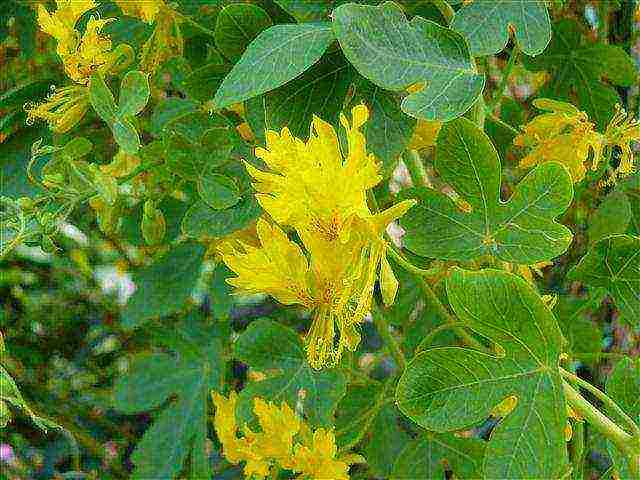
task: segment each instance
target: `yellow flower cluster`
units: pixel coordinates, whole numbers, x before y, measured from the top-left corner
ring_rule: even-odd
[[[241,429],[242,435],[238,437],[239,431],[235,415],[238,396],[234,391],[227,398],[215,392],[212,395],[215,408],[214,425],[219,439],[223,447],[223,453],[229,462],[235,464],[245,462],[244,471],[246,478],[264,478],[269,474],[272,467],[287,469],[299,473],[301,478],[320,479],[347,480],[349,465],[365,461],[358,455],[347,455],[336,458],[337,452],[335,437],[332,431],[320,428],[312,432],[311,428],[295,414],[291,408],[283,401],[279,408],[274,402],[267,402],[260,398],[254,398],[254,411],[262,431],[255,432],[245,425]]]
[[[596,131],[593,123],[589,121],[587,114],[568,103],[547,99],[538,99],[533,102],[536,107],[546,112],[537,116],[523,128],[523,132],[514,138],[514,145],[533,148],[521,161],[520,166],[524,168],[548,161],[554,161],[562,163],[570,170],[574,183],[583,180],[587,170],[585,165],[591,153],[592,156],[592,170],[597,168],[605,148],[619,147],[622,153],[619,165],[612,173],[609,182],[614,182],[620,176],[628,175],[634,172],[634,159],[631,150],[631,142],[640,140],[640,127],[637,121],[633,120],[620,106],[616,106],[616,112],[603,134]]]
[[[354,351],[361,340],[357,328],[370,309],[375,282],[379,279],[383,299],[386,305],[393,303],[398,284],[386,256],[387,243],[382,236],[387,225],[404,214],[416,202],[412,200],[404,201],[380,213],[372,214],[367,204],[366,192],[381,181],[375,158],[366,152],[365,138],[360,129],[368,119],[368,110],[363,104],[352,109],[352,126],[342,114],[340,120],[346,132],[349,153],[343,157],[336,132],[333,126],[314,116],[309,140],[305,142],[292,136],[286,127],[279,133],[266,131],[267,149],[256,148],[256,156],[264,161],[270,171],[263,171],[247,164],[247,170],[253,178],[256,197],[266,213],[278,224],[293,228],[302,242],[305,251],[289,239],[281,228],[262,218],[256,226],[261,246],[256,247],[240,242],[224,242],[219,250],[224,261],[238,276],[228,281],[244,293],[267,293],[286,305],[302,305],[313,312],[313,322],[305,340],[308,360],[315,369],[340,360],[344,347]]]
[[[101,34],[102,28],[113,19],[102,19],[91,17],[88,22],[83,36],[76,29],[76,23],[83,14],[96,7],[94,0],[57,0],[57,9],[51,14],[42,4],[38,5],[38,22],[42,31],[54,37],[57,42],[57,52],[63,61],[66,74],[75,82],[83,85],[87,84],[92,73],[102,68],[110,62],[111,56],[111,42],[108,37]]]
[[[46,121],[54,132],[59,133],[64,133],[68,131],[82,119],[89,107],[90,102],[87,88],[83,86],[74,85],[54,90],[52,94],[48,97],[47,101],[39,104],[33,103],[26,103],[25,110],[27,114],[27,124],[33,124],[36,119],[41,119]]]

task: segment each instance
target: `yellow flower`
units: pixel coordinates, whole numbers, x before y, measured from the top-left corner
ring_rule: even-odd
[[[533,104],[538,108],[547,112],[537,116],[523,128],[523,132],[514,139],[514,145],[524,147],[533,147],[532,151],[522,159],[519,166],[525,168],[548,161],[555,161],[563,164],[569,169],[574,183],[581,181],[586,173],[585,164],[591,151],[593,155],[593,165],[597,164],[602,152],[603,144],[602,135],[594,130],[594,124],[588,121],[587,115],[568,103],[546,99],[536,99]]]
[[[74,52],[76,47],[78,33],[75,29],[75,25],[81,16],[88,11],[97,6],[94,0],[56,0],[57,8],[52,14],[41,4],[38,5],[37,14],[38,23],[42,31],[50,35],[58,41],[57,50],[58,55],[63,56]]]
[[[100,34],[102,28],[108,23],[116,19],[98,19],[91,17],[88,22],[84,33],[76,51],[63,57],[65,71],[70,78],[77,83],[84,84],[88,83],[90,77],[95,70],[103,70],[103,66],[110,65],[112,57],[111,50],[111,41],[108,36],[104,36]]]
[[[90,102],[87,87],[81,86],[68,86],[55,91],[48,97],[46,101],[39,104],[31,103],[27,103],[24,108],[27,114],[27,124],[32,124],[38,119],[44,120],[48,123],[50,128],[56,133],[64,133],[68,131],[82,119],[89,107]]]
[[[263,171],[247,164],[247,170],[253,178],[258,200],[265,211],[277,222],[295,229],[305,248],[306,254],[278,228],[259,223],[261,247],[227,244],[220,249],[224,262],[239,276],[228,281],[246,293],[269,293],[283,304],[299,304],[313,311],[313,322],[305,340],[309,363],[315,368],[320,368],[326,363],[339,361],[344,347],[354,351],[361,339],[356,328],[370,309],[375,282],[379,277],[385,305],[393,302],[397,289],[397,281],[386,258],[387,243],[382,236],[388,224],[403,215],[416,202],[408,200],[375,215],[368,209],[366,192],[381,180],[375,158],[366,152],[365,137],[359,129],[367,121],[368,111],[363,104],[352,109],[353,125],[342,114],[341,123],[346,131],[348,154],[342,154],[336,132],[330,124],[314,116],[310,138],[306,143],[292,135],[286,127],[279,133],[266,131],[267,149],[257,148],[256,155],[263,160],[270,171]]]
[[[613,172],[606,183],[614,183],[618,177],[630,175],[635,172],[634,157],[631,147],[631,142],[640,142],[640,123],[625,112],[620,105],[616,105],[616,112],[605,130],[604,137],[606,145],[610,147],[618,147],[621,151],[619,159],[619,165]]]
[[[151,24],[155,21],[157,15],[161,8],[165,5],[163,0],[115,0],[115,2],[120,8],[125,15],[131,16],[139,18],[145,22]]]
[[[348,478],[348,469],[351,464],[364,461],[359,455],[346,455],[336,459],[337,450],[333,432],[321,428],[313,432],[307,424],[297,416],[284,401],[278,406],[273,402],[268,402],[260,398],[254,398],[254,412],[257,416],[261,431],[255,432],[246,426],[241,429],[242,437],[238,436],[240,432],[236,423],[235,417],[238,395],[233,391],[227,398],[215,392],[212,395],[215,407],[214,426],[219,439],[223,447],[223,453],[229,462],[235,464],[245,462],[244,472],[247,479],[253,475],[259,478],[265,478],[273,466],[298,472],[307,478],[340,480]]]

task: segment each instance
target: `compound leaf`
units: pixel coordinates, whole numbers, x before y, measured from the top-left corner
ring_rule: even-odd
[[[334,39],[333,31],[328,23],[317,23],[315,24],[291,24],[275,25],[260,33],[249,45],[239,61],[223,81],[214,98],[215,108],[222,108],[249,99],[276,88],[295,78],[317,62]]]
[[[571,202],[573,194],[572,182],[568,172],[560,163],[544,163],[531,172],[518,184],[512,197],[506,202],[500,202],[501,167],[497,153],[486,134],[465,119],[458,119],[443,126],[438,136],[435,167],[445,182],[452,186],[467,204],[469,208],[461,208],[444,194],[425,188],[410,191],[407,195],[417,197],[420,203],[406,214],[401,221],[407,233],[404,238],[404,245],[415,253],[426,257],[459,260],[470,260],[488,254],[509,262],[529,264],[551,259],[563,253],[572,241],[571,231],[553,219],[564,212]]]
[[[613,235],[598,241],[569,274],[569,279],[578,280],[592,287],[604,287],[613,298],[619,310],[626,320],[638,324],[640,317],[640,238],[627,235]]]
[[[239,360],[260,371],[277,369],[280,373],[263,380],[249,383],[240,394],[240,404],[241,416],[246,420],[250,419],[253,406],[253,398],[257,396],[278,402],[285,401],[290,405],[295,405],[312,424],[327,425],[332,423],[333,413],[340,399],[344,396],[346,388],[346,380],[342,372],[335,369],[313,370],[308,364],[301,340],[296,332],[276,322],[265,319],[259,319],[249,325],[247,329],[238,339],[235,345],[234,356]]]
[[[494,54],[501,52],[507,44],[509,37],[509,29],[513,28],[515,32],[515,39],[523,52],[532,56],[540,54],[547,46],[551,38],[551,25],[547,8],[543,0],[481,0],[462,7],[456,14],[452,23],[451,28],[463,34],[468,40],[472,56],[482,56]]]
[[[539,296],[526,281],[510,273],[489,270],[477,272],[464,271],[456,268],[447,282],[447,293],[454,312],[468,327],[495,343],[495,355],[465,348],[453,347],[434,348],[418,354],[408,366],[397,385],[396,398],[401,411],[422,427],[438,432],[454,431],[469,427],[487,418],[495,407],[507,399],[516,400],[513,410],[504,417],[494,429],[488,442],[483,464],[484,478],[518,479],[525,478],[559,478],[567,469],[566,446],[563,432],[566,422],[566,409],[558,367],[562,343],[562,336],[553,316]]]
[[[408,22],[400,6],[393,2],[388,2],[376,7],[349,3],[336,8],[333,13],[335,33],[344,53],[360,74],[382,88],[398,91],[418,83],[427,83],[423,89],[406,97],[402,103],[403,111],[417,118],[447,121],[461,115],[472,106],[482,93],[485,78],[476,71],[464,39],[460,34],[417,16]]]

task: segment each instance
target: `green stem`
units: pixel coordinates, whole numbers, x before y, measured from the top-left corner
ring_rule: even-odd
[[[455,11],[453,9],[446,0],[431,0],[432,4],[438,9],[449,25],[451,24],[455,15]]]
[[[629,460],[629,467],[635,479],[640,473],[640,445],[633,437],[623,430],[611,420],[597,409],[583,397],[567,382],[563,380],[562,384],[566,399],[573,409],[583,417],[596,430],[612,442]]]
[[[425,349],[430,345],[432,340],[441,332],[449,329],[453,329],[460,326],[465,325],[461,322],[453,322],[451,323],[445,323],[440,325],[432,330],[425,336],[416,349],[416,355]]]
[[[398,367],[402,371],[404,371],[406,367],[406,360],[399,345],[391,333],[389,325],[382,312],[379,308],[374,308],[372,311],[372,315],[375,326],[394,359]]]
[[[585,439],[584,434],[585,436],[584,422],[580,421],[574,422],[573,433],[569,447],[570,451],[571,461],[573,465],[573,478],[580,479],[584,478],[584,469]]]
[[[442,272],[442,268],[423,269],[418,267],[414,265],[404,258],[404,256],[397,250],[395,246],[388,244],[387,252],[392,259],[402,268],[408,272],[418,276],[430,278],[436,276]]]
[[[560,374],[565,378],[573,382],[593,394],[597,398],[610,410],[614,412],[623,419],[630,429],[633,435],[640,440],[640,427],[618,406],[616,402],[596,387],[572,373],[560,367],[559,368]]]
[[[488,106],[487,110],[492,112],[501,102],[506,90],[508,84],[508,80],[510,76],[519,54],[519,47],[517,43],[516,43],[510,54],[510,56],[506,67],[505,68],[500,84],[497,88],[496,93],[494,97]]]
[[[413,149],[408,151],[408,154],[403,155],[403,159],[408,170],[413,184],[416,187],[426,186],[430,188],[430,183],[423,163],[419,153]]]

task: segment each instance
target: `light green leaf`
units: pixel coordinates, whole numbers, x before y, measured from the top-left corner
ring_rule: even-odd
[[[283,127],[287,126],[293,135],[306,140],[309,136],[311,122],[314,114],[337,127],[339,114],[342,110],[353,75],[353,70],[340,53],[327,54],[322,60],[296,79],[277,89],[250,100],[246,103],[247,119],[253,131],[263,144],[265,140],[265,128],[279,132]]]
[[[228,208],[237,204],[241,197],[236,182],[231,178],[219,174],[207,173],[200,178],[197,185],[199,194],[202,200],[211,207],[218,210]]]
[[[345,395],[340,401],[336,410],[335,419],[335,432],[337,445],[341,450],[346,450],[351,448],[360,442],[370,429],[371,425],[384,403],[384,392],[380,385],[376,384],[370,384],[366,385],[349,385]]]
[[[186,242],[175,247],[152,265],[134,273],[135,292],[124,308],[122,313],[123,317],[122,324],[125,328],[136,328],[151,318],[171,315],[181,310],[189,298],[199,278],[205,250],[203,245],[192,242]]]
[[[517,185],[511,198],[506,202],[500,201],[501,167],[497,152],[484,132],[465,119],[458,119],[443,126],[438,136],[435,166],[443,181],[449,184],[468,204],[468,209],[458,206],[444,194],[425,188],[409,191],[406,196],[415,196],[420,202],[404,216],[401,223],[407,232],[403,240],[408,249],[424,257],[459,260],[471,260],[488,254],[505,261],[529,265],[554,258],[566,251],[572,240],[571,230],[553,220],[567,209],[572,200],[573,188],[569,172],[558,163],[544,163],[531,172]]]
[[[367,464],[376,478],[389,478],[393,468],[394,462],[407,445],[411,440],[410,435],[400,427],[399,423],[401,416],[396,406],[391,403],[384,406],[380,410],[371,425],[370,432],[367,443],[364,449],[364,455],[367,460]]]
[[[606,385],[606,392],[609,397],[619,405],[628,416],[638,424],[640,424],[640,359],[633,359],[626,357],[617,363]],[[611,442],[607,442],[608,451],[612,458],[620,479],[633,479],[632,473],[630,470],[628,458],[619,452]],[[620,426],[625,424],[615,411],[609,410],[608,415],[613,419],[617,421]]]
[[[507,44],[509,37],[509,29],[513,28],[515,35],[515,39],[523,52],[532,56],[540,54],[547,46],[551,38],[551,24],[544,0],[483,0],[470,3],[456,12],[451,28],[463,34],[469,43],[472,56],[482,56],[495,54],[501,52]]]
[[[616,89],[602,81],[605,77],[611,85],[628,86],[637,84],[638,73],[632,58],[619,46],[604,44],[584,44],[586,36],[581,34],[581,28],[575,20],[563,19],[554,25],[553,39],[545,52],[535,59],[526,59],[525,64],[531,71],[548,71],[552,79],[539,95],[572,102],[573,94],[576,94],[580,109],[586,111],[602,130],[613,116],[615,104],[621,102]]]
[[[625,179],[619,183],[620,191],[624,192],[630,205],[631,214],[628,229],[626,233],[637,236],[640,236],[640,172],[636,172],[634,175]]]
[[[128,373],[117,379],[114,389],[114,407],[125,413],[140,413],[159,406],[172,397],[170,404],[156,417],[154,422],[137,445],[131,457],[135,467],[132,478],[141,480],[152,478],[175,478],[181,471],[188,454],[191,453],[192,463],[199,465],[198,470],[204,474],[204,478],[209,478],[211,474],[208,467],[208,455],[204,444],[199,440],[208,423],[207,404],[211,390],[218,390],[222,387],[224,364],[220,340],[216,338],[204,340],[191,338],[180,329],[173,329],[172,337],[179,337],[182,348],[176,356],[165,354],[141,354],[133,358]]]
[[[341,371],[335,369],[313,370],[308,364],[301,339],[296,332],[278,323],[265,319],[260,319],[250,324],[248,328],[237,340],[234,349],[234,357],[259,371],[278,370],[280,373],[261,381],[254,381],[245,386],[240,394],[239,405],[241,419],[250,420],[253,407],[253,399],[257,396],[277,402],[286,401],[290,407],[298,409],[314,425],[332,425],[332,416],[338,402],[345,393],[346,381]]]
[[[129,119],[122,117],[118,117],[111,125],[115,141],[122,149],[125,152],[132,155],[136,153],[140,146],[140,139],[136,129]]]
[[[433,348],[417,355],[407,367],[397,386],[396,398],[400,410],[422,427],[438,432],[454,431],[470,427],[486,419],[495,407],[508,398],[517,398],[514,409],[504,417],[494,429],[488,442],[483,464],[484,478],[516,479],[531,478],[560,478],[567,471],[567,455],[563,430],[566,423],[566,409],[558,367],[562,343],[562,336],[553,316],[534,289],[521,278],[505,272],[488,270],[477,272],[454,269],[447,283],[447,291],[450,303],[459,320],[495,344],[495,355],[465,348],[453,347]]]
[[[235,63],[240,58],[247,47],[259,33],[272,25],[272,22],[268,14],[261,8],[255,5],[236,3],[224,7],[217,15],[215,31],[215,42],[218,49],[226,58]]]
[[[242,200],[232,207],[226,209],[218,210],[212,208],[203,201],[199,201],[190,207],[183,219],[181,227],[183,233],[192,238],[208,237],[218,238],[230,234],[247,226],[253,221],[257,219],[261,212],[261,210],[253,195],[248,194]]]
[[[194,113],[198,107],[197,103],[191,100],[188,100],[177,97],[172,97],[162,100],[156,105],[151,116],[149,129],[152,134],[157,137],[161,136],[165,128],[174,120],[190,113]]]
[[[592,287],[601,287],[606,289],[613,298],[621,314],[634,325],[638,325],[640,317],[640,238],[626,235],[614,235],[598,241],[574,269],[569,272],[569,279],[578,280]]]
[[[424,432],[404,448],[396,458],[390,478],[394,480],[439,479],[445,479],[445,463],[454,474],[454,478],[461,479],[476,479],[481,478],[481,465],[486,443],[478,439],[459,438],[450,433],[444,433]]]
[[[474,104],[481,94],[485,78],[476,71],[464,39],[460,34],[420,17],[415,17],[409,22],[397,3],[387,2],[377,7],[349,3],[336,8],[333,13],[336,36],[346,57],[362,75],[377,85],[388,90],[401,91],[416,83],[426,82],[425,88],[406,97],[401,105],[404,112],[417,118],[447,121],[460,116]]]
[[[147,104],[150,94],[148,77],[145,73],[138,71],[129,71],[122,79],[119,97],[119,112],[121,117],[133,117],[142,111]]]
[[[333,31],[328,23],[310,24],[276,25],[260,33],[246,50],[242,57],[222,83],[214,98],[215,108],[223,108],[254,97],[274,89],[295,78],[317,62],[334,39]]]
[[[631,220],[631,205],[625,194],[621,192],[613,192],[605,197],[605,198],[592,215],[589,224],[588,233],[589,243],[592,244],[608,236],[625,233]]]
[[[109,89],[103,79],[99,74],[94,74],[91,78],[89,85],[89,95],[90,101],[94,109],[100,118],[110,126],[118,119],[118,111],[113,94]]]

